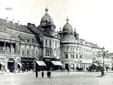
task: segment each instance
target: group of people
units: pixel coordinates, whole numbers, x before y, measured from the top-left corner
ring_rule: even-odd
[[[51,71],[49,71],[51,70],[47,71],[47,77],[50,78],[51,78]],[[44,78],[44,71],[42,71],[41,74],[42,78]],[[38,71],[36,71],[36,79],[38,76]]]

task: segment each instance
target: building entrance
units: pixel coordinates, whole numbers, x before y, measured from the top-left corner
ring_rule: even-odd
[[[69,65],[67,64],[65,64],[65,69],[68,70],[69,70]]]
[[[8,61],[8,68],[10,72],[14,72],[14,66],[15,62],[14,59],[10,58]]]

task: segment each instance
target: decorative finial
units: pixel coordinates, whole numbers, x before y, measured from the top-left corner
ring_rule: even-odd
[[[68,15],[66,20],[68,24],[69,18],[68,20]]]
[[[76,31],[76,28],[74,28],[74,31]]]
[[[61,28],[60,26],[60,30],[61,32]]]
[[[47,14],[48,10],[47,6],[46,5],[46,9],[45,10]]]

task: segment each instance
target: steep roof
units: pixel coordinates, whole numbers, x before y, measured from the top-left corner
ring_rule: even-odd
[[[15,30],[22,32],[28,33],[32,34],[33,33],[29,30],[28,29],[25,25],[19,25],[16,23],[11,22],[13,21],[6,21],[5,19],[1,19],[0,17],[0,23],[6,27],[10,29]]]

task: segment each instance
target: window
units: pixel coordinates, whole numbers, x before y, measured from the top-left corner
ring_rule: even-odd
[[[66,53],[66,56],[65,54],[67,60],[68,56]]]
[[[49,43],[49,46],[51,46],[51,40]]]
[[[48,50],[46,48],[46,56],[48,56]]]
[[[76,54],[76,59],[78,59],[78,54]]]
[[[72,54],[71,57],[73,60],[75,58],[74,54]]]
[[[46,39],[45,44],[47,47],[47,41]]]
[[[50,48],[50,56],[52,56],[52,50]]]
[[[80,58],[82,58],[82,55],[80,55]]]
[[[34,50],[32,48],[32,55],[34,58]]]
[[[68,53],[66,51],[65,56],[66,60],[68,57]]]
[[[27,55],[29,55],[29,50],[27,48]]]
[[[67,47],[66,45],[65,50],[68,51],[68,46]]]
[[[24,49],[22,49],[22,54],[24,57]]]

